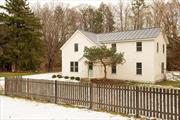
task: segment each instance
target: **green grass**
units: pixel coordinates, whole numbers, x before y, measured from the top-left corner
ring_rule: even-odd
[[[180,88],[180,81],[175,81],[166,80],[159,82],[154,85],[158,85],[167,86],[176,87]]]
[[[0,77],[7,77],[14,76],[18,76],[29,75],[36,74],[38,73],[26,72],[21,72],[23,73],[19,72],[21,73],[8,72],[0,72]]]

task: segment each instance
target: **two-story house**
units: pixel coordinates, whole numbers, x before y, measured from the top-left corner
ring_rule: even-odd
[[[107,67],[107,78],[110,79],[124,80],[144,82],[148,83],[153,83],[164,79],[165,74],[166,70],[166,48],[168,41],[159,28],[150,28],[148,29],[137,30],[131,31],[117,32],[107,33],[103,33],[97,34],[80,30],[77,30],[65,44],[61,47],[62,53],[62,75],[67,76],[77,76],[83,78],[103,78],[104,74],[102,65],[100,64],[93,65],[87,63],[87,59],[83,57],[85,47],[99,46],[104,44],[109,48],[113,47],[119,52],[124,52],[125,64],[119,64]]]

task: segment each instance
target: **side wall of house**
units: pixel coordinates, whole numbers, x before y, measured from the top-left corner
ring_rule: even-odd
[[[124,53],[125,63],[123,64],[117,65],[116,70],[116,74],[112,74],[111,69],[111,67],[108,67],[107,73],[107,77],[111,79],[115,79],[126,80],[144,82],[154,82],[154,75],[155,77],[154,68],[154,42],[153,40],[145,41],[145,40],[140,42],[142,42],[142,51],[138,52],[136,50],[136,42],[126,42],[116,43],[117,50],[118,52],[122,52]],[[137,75],[136,72],[136,64],[137,62],[141,62],[142,64],[142,75]],[[111,44],[106,44],[108,48],[111,48]]]
[[[155,61],[155,80],[158,81],[163,80],[165,78],[166,66],[166,54],[167,54],[166,50],[166,46],[167,46],[162,34],[162,33],[155,39],[154,43],[155,49],[154,47]],[[164,73],[162,73],[162,63],[164,63]],[[157,48],[157,42],[159,47],[160,48]],[[164,46],[164,54],[163,51],[163,44]],[[158,51],[156,50],[158,49]]]
[[[62,75],[65,76],[72,76],[84,78],[88,77],[88,66],[86,62],[85,64],[86,59],[83,58],[84,51],[85,45],[86,47],[90,47],[94,45],[96,45],[91,42],[83,35],[78,31],[76,32],[75,32],[73,36],[67,41],[67,44],[66,42],[64,47],[63,45],[62,52]],[[78,62],[78,72],[71,72],[70,69],[70,64],[71,60],[73,62]],[[74,50],[74,44],[77,43],[78,45],[78,50],[76,53]]]

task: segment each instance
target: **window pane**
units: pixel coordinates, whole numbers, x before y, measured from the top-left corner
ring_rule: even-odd
[[[112,65],[111,69],[112,67],[112,73],[116,73],[116,65]]]
[[[78,44],[76,42],[74,45],[74,51],[77,52],[78,50]]]
[[[141,75],[142,73],[142,69],[137,69],[137,74]]]

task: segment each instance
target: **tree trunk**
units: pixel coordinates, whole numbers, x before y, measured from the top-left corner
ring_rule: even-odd
[[[103,63],[104,71],[104,80],[106,80],[107,75],[106,64],[101,60],[102,65]]]

